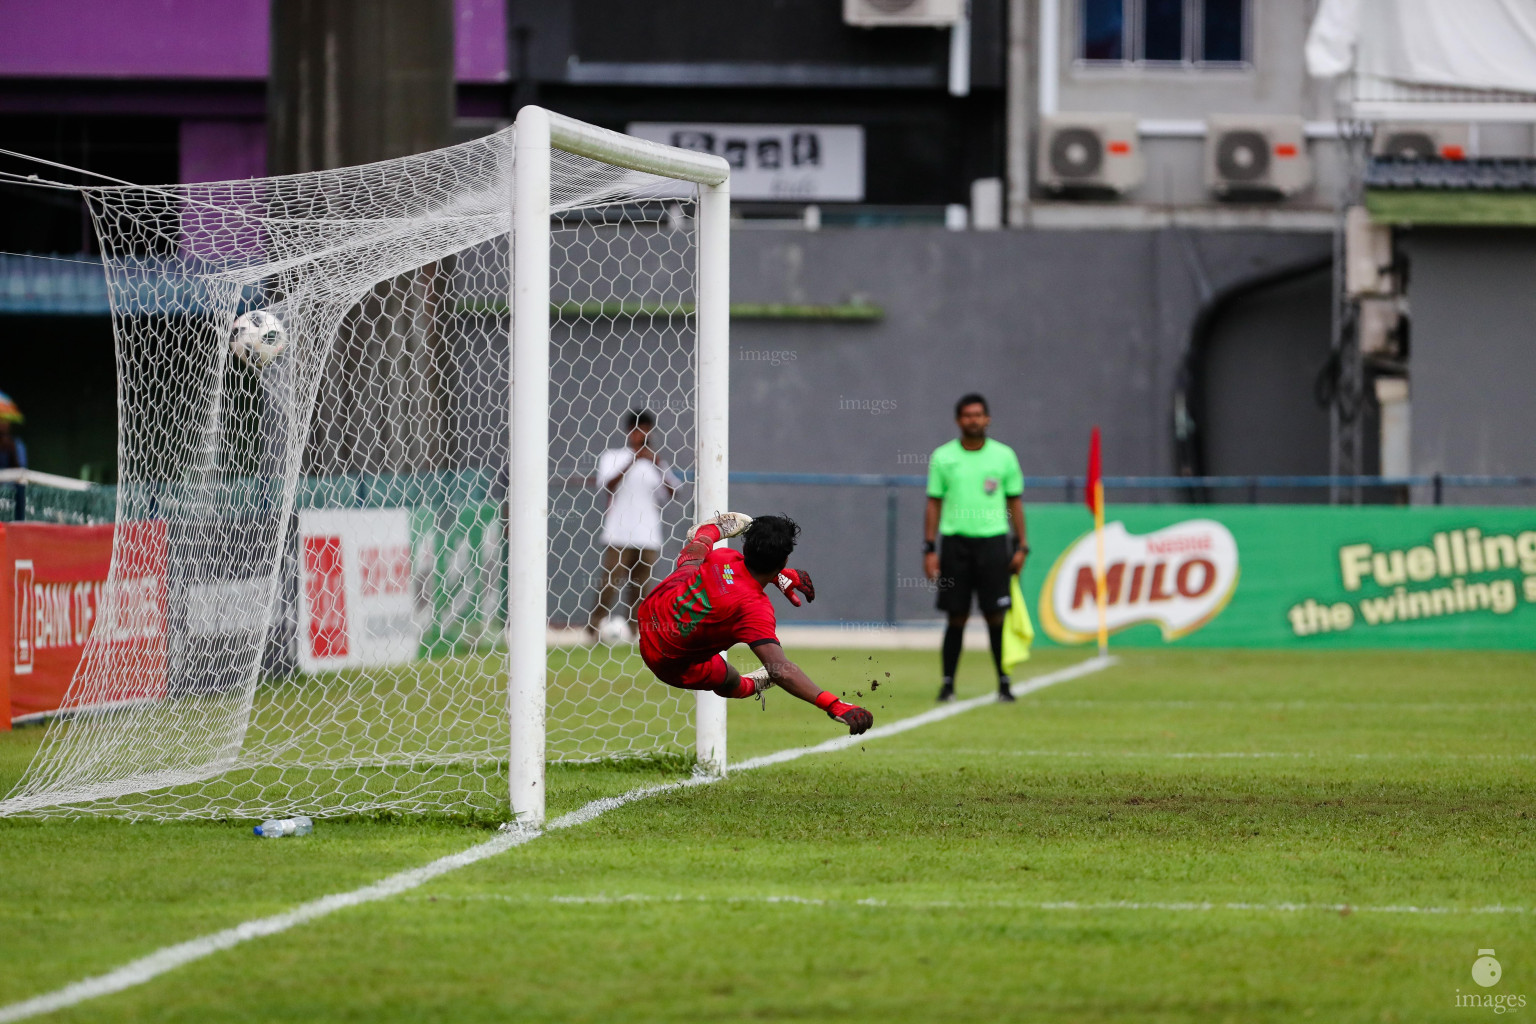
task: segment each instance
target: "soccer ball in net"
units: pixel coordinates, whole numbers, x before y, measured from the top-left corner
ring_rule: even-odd
[[[280,319],[274,314],[260,310],[253,310],[242,315],[235,320],[230,337],[230,346],[233,353],[248,365],[261,369],[272,363],[282,352],[287,345],[286,331]]]
[[[603,620],[598,628],[598,638],[600,643],[606,646],[615,646],[633,643],[633,637],[628,623],[622,616],[610,615]]]

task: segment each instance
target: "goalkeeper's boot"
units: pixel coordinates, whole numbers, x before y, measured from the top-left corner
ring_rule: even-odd
[[[732,512],[716,513],[716,515],[696,525],[689,530],[686,541],[691,543],[699,531],[706,526],[716,526],[722,539],[734,538],[744,532],[752,524],[752,518],[744,513]]]
[[[938,703],[947,703],[953,701],[955,697],[955,687],[952,679],[946,678],[943,682],[937,697]]]
[[[765,707],[766,702],[763,693],[774,685],[768,666],[763,666],[751,672],[743,674],[742,678],[753,686],[752,696],[762,701]]]
[[[1016,698],[1011,690],[1011,680],[1007,675],[999,677],[998,685],[998,701],[1006,703],[1016,702]]]

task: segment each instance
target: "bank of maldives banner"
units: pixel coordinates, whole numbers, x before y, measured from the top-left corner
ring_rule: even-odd
[[[1107,618],[1114,644],[1338,649],[1349,647],[1536,649],[1536,510],[1511,508],[1255,506],[1109,506],[1105,531]],[[1077,506],[1035,505],[1027,509],[1032,555],[1025,572],[1024,593],[1035,602],[1043,640],[1068,645],[1095,643],[1097,626],[1093,576],[1095,542],[1089,517]]]
[[[147,521],[122,524],[121,559],[115,583],[108,586],[115,529],[112,525],[82,526],[23,523],[0,523],[0,636],[0,729],[10,728],[11,721],[59,710],[89,642],[109,661],[111,672],[89,697],[91,706],[129,700],[160,699],[165,695],[167,674],[166,611],[166,529],[163,521]]]

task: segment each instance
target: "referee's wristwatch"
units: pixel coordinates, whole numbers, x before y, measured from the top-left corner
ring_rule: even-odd
[[[930,540],[925,540],[923,544],[923,551],[924,555],[936,553],[936,546],[934,541]]]

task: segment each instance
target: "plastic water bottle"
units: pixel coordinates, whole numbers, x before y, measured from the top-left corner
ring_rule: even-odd
[[[312,819],[306,816],[296,816],[290,818],[268,820],[253,829],[254,834],[259,837],[270,838],[280,838],[286,836],[304,836],[312,833],[313,829]]]

